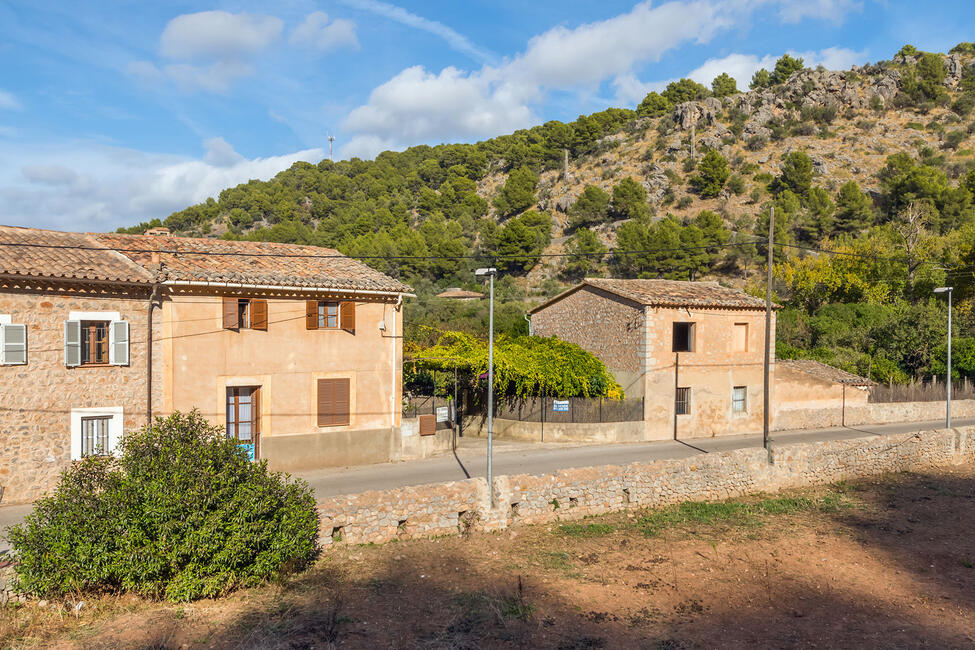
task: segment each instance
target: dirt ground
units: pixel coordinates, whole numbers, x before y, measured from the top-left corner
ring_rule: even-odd
[[[177,606],[124,597],[89,598],[76,613],[73,603],[0,609],[0,647],[167,648],[285,647],[290,648],[724,648],[833,648],[838,647],[943,648],[975,647],[975,466],[934,473],[889,475],[878,479],[703,506],[687,505],[653,513],[636,511],[540,526],[527,526],[495,534],[390,543],[383,546],[339,546],[326,550],[316,567],[285,582],[235,594],[224,599]]]

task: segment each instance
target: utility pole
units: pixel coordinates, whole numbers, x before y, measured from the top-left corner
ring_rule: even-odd
[[[951,429],[951,401],[952,383],[951,372],[952,334],[952,295],[953,287],[940,287],[933,289],[934,293],[947,293],[948,299],[948,321],[947,344],[947,354],[946,401],[946,428]]]
[[[493,352],[494,294],[494,279],[497,273],[496,267],[480,268],[475,271],[475,276],[479,277],[488,276],[490,284],[489,313],[488,379],[488,387],[487,418],[488,426],[487,455],[487,480],[490,497],[490,506],[493,511],[495,504],[493,489],[493,386]]]
[[[333,142],[335,141],[335,137],[331,135],[328,136],[329,146],[329,158],[330,162],[333,162]]]
[[[767,452],[768,461],[771,465],[772,456],[769,440],[770,418],[770,373],[771,351],[771,336],[772,292],[774,236],[774,205],[770,209],[769,226],[767,244],[767,276],[764,364],[763,372],[764,376],[763,397],[763,445]]]

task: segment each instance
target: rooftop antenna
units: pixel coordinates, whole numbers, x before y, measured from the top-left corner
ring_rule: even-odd
[[[329,147],[329,158],[330,162],[333,162],[333,142],[335,141],[335,137],[331,135],[328,135]]]

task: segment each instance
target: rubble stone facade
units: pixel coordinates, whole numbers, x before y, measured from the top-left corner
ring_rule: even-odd
[[[27,325],[27,365],[0,365],[0,384],[3,388],[0,406],[0,505],[31,502],[55,487],[59,473],[71,464],[71,410],[79,408],[122,407],[125,431],[139,427],[146,423],[148,290],[123,293],[119,288],[100,288],[95,285],[77,285],[22,282],[15,286],[0,286],[0,315],[9,316],[11,323]],[[118,312],[121,319],[129,323],[129,364],[124,366],[67,367],[65,363],[64,323],[72,312]],[[158,414],[162,401],[162,369],[158,363],[153,369],[154,410]],[[155,358],[161,359],[159,310],[155,310],[153,327]]]

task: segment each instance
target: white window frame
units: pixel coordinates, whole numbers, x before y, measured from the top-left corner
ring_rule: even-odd
[[[130,365],[131,349],[131,326],[129,322],[122,319],[119,311],[94,311],[90,312],[78,311],[71,311],[65,328],[67,334],[67,323],[86,321],[109,321],[109,365],[124,366]],[[116,347],[118,342],[116,338],[120,333],[124,329],[125,343],[125,352],[124,359],[118,358]],[[65,341],[65,366],[70,367],[77,367],[68,363],[67,350],[67,341]],[[124,328],[114,325],[121,322],[126,324]],[[80,345],[80,337],[77,345]]]
[[[16,324],[12,323],[12,317],[8,314],[0,314],[0,365],[27,365],[27,329],[25,324]],[[15,326],[23,328],[24,350],[24,362],[8,362],[5,355],[6,340],[5,342],[6,330],[8,326]]]
[[[110,417],[109,428],[109,448],[106,452],[113,455],[123,435],[124,419],[124,410],[122,406],[111,406],[113,407],[71,408],[70,422],[71,442],[70,448],[72,460],[80,460],[82,456],[82,418],[99,417]]]

